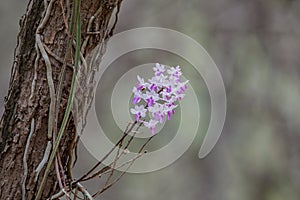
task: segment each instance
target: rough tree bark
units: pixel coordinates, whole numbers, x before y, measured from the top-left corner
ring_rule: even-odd
[[[0,199],[22,199],[22,185],[25,179],[25,195],[26,199],[34,199],[45,168],[45,166],[38,175],[35,171],[43,158],[48,141],[47,135],[50,99],[49,88],[47,77],[47,71],[44,58],[37,52],[36,43],[36,36],[37,28],[45,18],[45,11],[52,2],[52,7],[49,11],[49,16],[40,32],[41,38],[52,65],[52,74],[55,90],[57,90],[58,81],[62,66],[62,62],[67,48],[68,29],[66,28],[70,21],[70,12],[72,4],[72,0],[31,0],[25,14],[20,21],[20,32],[18,36],[18,43],[15,53],[15,60],[13,65],[8,94],[5,100],[5,111],[2,117],[0,127]],[[120,7],[121,0],[86,0],[81,2],[81,35],[82,41],[86,40],[87,42],[85,47],[82,51],[83,56],[88,55],[105,37],[109,37],[112,33],[115,24],[109,26],[109,22],[113,15],[113,10]],[[68,151],[75,136],[76,127],[72,116],[62,138],[59,150],[61,155],[62,162],[65,168],[69,157]],[[58,127],[60,125],[67,102],[73,72],[71,68],[67,67],[65,74],[62,97],[59,110]],[[43,200],[59,190],[53,164],[42,195]],[[27,163],[27,173],[23,162]],[[27,154],[24,153],[27,145]],[[90,21],[90,29],[87,28]],[[93,35],[87,32],[93,32]]]

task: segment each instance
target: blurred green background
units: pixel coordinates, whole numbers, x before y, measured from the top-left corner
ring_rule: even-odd
[[[151,26],[163,27],[176,30],[188,35],[200,43],[208,52],[216,63],[223,77],[227,94],[227,116],[223,132],[220,139],[214,149],[205,159],[199,160],[197,154],[207,126],[208,112],[200,113],[205,121],[200,123],[200,133],[188,151],[177,161],[169,167],[155,172],[144,174],[128,174],[112,188],[102,195],[101,199],[160,200],[170,199],[175,200],[283,200],[298,200],[300,196],[300,79],[300,1],[294,0],[217,0],[203,1],[191,0],[187,1],[181,0],[148,1],[144,0],[125,0],[122,5],[116,32],[138,27]],[[27,2],[13,0],[0,2],[0,36],[1,78],[0,97],[1,101],[0,112],[3,113],[3,99],[7,92],[9,78],[18,28],[18,22],[26,7]],[[144,61],[144,57],[151,55],[160,56],[164,63],[176,63],[178,58],[173,55],[164,55],[161,52],[134,52],[126,62],[125,66]],[[190,71],[186,71],[188,77],[194,82],[199,79],[199,87],[195,87],[202,91],[204,82]],[[203,92],[202,110],[209,106],[207,95]],[[87,183],[87,188],[97,189],[95,183]],[[96,162],[93,158],[84,157],[85,161]],[[85,151],[81,145],[80,151]]]

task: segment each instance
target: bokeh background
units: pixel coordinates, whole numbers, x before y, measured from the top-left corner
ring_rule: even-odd
[[[169,28],[185,33],[200,43],[212,57],[222,74],[227,94],[227,117],[222,135],[213,151],[204,159],[200,160],[197,155],[203,138],[209,117],[209,99],[201,78],[189,70],[184,70],[188,77],[195,83],[194,87],[203,92],[203,97],[199,100],[203,110],[201,114],[203,118],[197,138],[185,154],[171,166],[155,172],[144,174],[128,174],[113,187],[102,195],[101,199],[111,200],[120,199],[143,200],[163,200],[167,199],[178,200],[184,199],[189,200],[296,200],[300,199],[300,85],[300,1],[294,0],[252,0],[248,1],[234,0],[215,0],[205,1],[191,0],[187,1],[181,0],[148,1],[144,0],[126,0],[122,5],[116,30],[118,32],[137,27],[154,26]],[[19,20],[25,10],[27,2],[12,0],[0,2],[0,57],[1,61],[0,74],[0,112],[3,113],[3,99],[7,92],[8,84],[13,58],[13,50],[15,46]],[[118,59],[113,65],[122,65],[126,68],[139,64],[160,60],[164,63],[178,63],[184,65],[184,61],[171,54],[148,50],[138,52],[134,52],[126,57]],[[96,162],[94,158],[86,156],[82,168],[85,164]],[[95,183],[89,183],[85,185],[92,190],[97,188]],[[84,156],[85,149],[80,145],[80,150]],[[118,70],[112,67],[110,73]],[[167,142],[169,138],[165,138],[162,142]],[[75,172],[81,172],[80,166]],[[103,90],[110,90],[103,85]]]

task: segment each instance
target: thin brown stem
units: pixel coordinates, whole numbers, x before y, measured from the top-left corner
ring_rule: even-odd
[[[72,184],[75,184],[81,181],[85,178],[92,172],[101,164],[102,164],[105,159],[114,151],[117,146],[119,146],[123,140],[127,137],[128,133],[131,132],[134,127],[137,123],[137,121],[135,121],[131,126],[127,132],[124,132],[123,136],[122,136],[112,149],[97,163],[86,173],[76,181]]]

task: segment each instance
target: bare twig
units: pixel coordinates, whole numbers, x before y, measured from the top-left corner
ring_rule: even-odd
[[[81,181],[85,178],[92,172],[101,164],[102,164],[105,159],[114,151],[117,146],[119,146],[120,143],[125,139],[128,134],[128,133],[125,132],[123,135],[111,150],[97,163],[86,173],[76,181],[72,184],[75,184]],[[136,120],[131,126],[128,131],[129,133],[132,130],[137,123]]]
[[[116,155],[114,160],[112,164],[111,165],[111,172],[105,183],[105,184],[104,188],[105,187],[109,184],[109,182],[113,175],[115,171],[115,167],[117,162],[120,158],[120,157],[125,154],[125,151],[122,151],[121,156],[120,154],[121,145],[123,144],[120,144]],[[124,149],[127,149],[130,144],[135,136],[135,135],[142,124],[143,123],[140,123],[136,130],[133,133],[133,134],[128,141],[127,144]]]
[[[112,182],[108,185],[105,185],[103,188],[93,195],[94,198],[101,194],[112,186],[122,178],[128,170],[133,164],[136,159],[133,159],[133,161],[129,163],[128,167],[124,170],[123,171],[119,176],[118,178],[117,178]],[[138,153],[140,154],[143,150],[145,147],[150,141],[154,136],[153,136],[149,138],[146,142],[140,149]]]
[[[63,196],[64,195],[64,191],[60,190],[59,192],[53,195],[49,198],[47,199],[50,200],[57,199]]]
[[[89,200],[93,200],[93,198],[85,188],[79,183],[75,184],[77,185],[78,190],[82,192]]]
[[[57,156],[56,157],[54,162],[56,174],[59,186],[61,190],[65,187],[62,185],[62,181],[60,173],[60,171],[58,163]]]
[[[109,165],[104,167],[97,172],[90,176],[82,179],[81,182],[89,180],[94,178],[98,176],[100,176],[105,172],[109,170],[110,170],[114,169],[111,167],[113,163],[112,163]],[[128,133],[129,127],[130,125],[134,126],[134,123],[128,123],[126,128],[124,132],[124,136],[126,133],[128,136],[129,131]],[[114,145],[119,147],[118,150],[121,148],[123,141],[125,138],[124,139],[120,138],[122,139],[119,143],[119,144]],[[117,153],[117,157],[114,159],[117,160],[121,157],[120,156],[119,157]]]
[[[118,166],[114,168],[115,170],[119,170],[120,169],[126,165],[132,162],[133,162],[145,154],[145,152],[141,153],[140,153],[136,155],[136,156],[129,160],[123,163],[122,163]],[[112,169],[110,169],[100,174],[99,176],[109,173],[110,173],[110,172]]]

